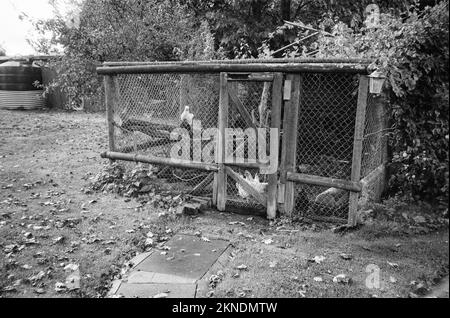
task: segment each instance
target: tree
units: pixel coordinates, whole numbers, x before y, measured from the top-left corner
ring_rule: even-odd
[[[101,84],[95,73],[95,66],[104,61],[110,61],[176,60],[187,57],[189,49],[192,44],[194,31],[192,27],[190,18],[183,6],[169,0],[93,0],[78,3],[78,16],[70,19],[60,14],[56,14],[52,19],[33,21],[35,27],[40,37],[35,41],[29,41],[39,53],[49,54],[61,50],[64,56],[50,65],[58,71],[58,77],[47,89],[59,88],[68,95],[72,105],[66,105],[70,108],[76,108],[82,103],[82,99],[101,95]]]
[[[423,5],[415,5],[411,10],[401,16],[381,13],[379,26],[355,30],[341,22],[337,22],[333,28],[334,37],[321,36],[315,45],[319,57],[338,57],[345,58],[352,57],[367,58],[374,61],[373,65],[387,76],[387,95],[391,110],[392,132],[388,135],[393,154],[389,164],[391,172],[390,187],[391,193],[400,193],[410,195],[415,199],[426,200],[434,203],[439,202],[448,208],[449,175],[449,78],[448,70],[449,60],[449,1],[445,0],[433,7],[428,7],[422,10]]]
[[[0,56],[5,56],[6,55],[6,51],[1,45],[0,47]]]

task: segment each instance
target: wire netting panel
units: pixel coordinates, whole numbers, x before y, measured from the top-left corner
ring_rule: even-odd
[[[385,184],[385,170],[384,166],[387,148],[387,133],[386,129],[387,125],[386,121],[387,115],[385,105],[385,101],[382,95],[377,95],[369,94],[367,104],[363,144],[362,158],[361,177],[364,181],[365,186],[361,195],[360,206],[368,202],[380,200]]]
[[[302,75],[298,125],[298,138],[296,158],[296,172],[311,175],[340,179],[350,180],[352,163],[354,132],[358,92],[358,76],[350,74],[327,74],[310,73]],[[346,219],[348,214],[348,191],[334,193],[336,189],[304,185],[298,186],[295,196],[295,213],[310,216],[316,214],[321,217],[339,218]],[[325,209],[322,204],[316,203],[323,197],[327,198],[328,202]]]
[[[228,87],[230,94],[228,112],[228,140],[233,143],[227,150],[227,157],[242,162],[252,160],[263,161],[268,160],[270,140],[272,82],[230,81]],[[227,207],[242,208],[249,210],[255,209],[256,210],[265,209],[262,205],[240,188],[238,184],[229,176],[227,176]],[[231,167],[231,168],[258,189],[259,192],[266,193],[267,185],[267,175],[262,175],[258,169],[246,169]],[[260,142],[258,135],[260,133],[266,144]],[[255,126],[259,131],[254,129]]]
[[[192,161],[202,161],[201,155],[204,148],[209,144],[215,142],[213,136],[208,140],[200,140],[205,129],[217,127],[219,100],[219,74],[119,74],[116,79],[116,90],[117,102],[114,110],[115,146],[117,152],[144,155],[149,155],[162,158],[172,158],[171,152],[178,143],[180,139],[174,139],[171,133],[180,129],[189,139],[189,153],[183,153],[183,158]],[[166,180],[174,192],[200,192],[194,187],[204,181],[209,174],[201,171],[168,167],[161,167],[161,179]],[[182,115],[189,106],[188,113],[193,115],[193,119],[197,121],[200,125],[194,134],[193,125],[182,120]],[[214,152],[212,152],[209,161],[214,161]],[[210,183],[203,188],[209,192]]]
[[[332,188],[299,184],[296,184],[295,189],[296,193],[295,198],[295,212],[293,216],[294,218],[299,217],[307,217],[312,219],[334,221],[339,222],[343,222],[347,221],[348,213],[349,191]]]
[[[383,164],[384,156],[384,152],[386,151],[385,142],[386,142],[385,120],[386,116],[382,97],[376,96],[372,94],[369,94],[367,104],[365,126],[364,132],[363,147],[362,160],[361,177],[363,178],[370,174],[375,169]]]

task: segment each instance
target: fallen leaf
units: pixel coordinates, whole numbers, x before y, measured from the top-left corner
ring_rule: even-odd
[[[344,274],[339,274],[333,278],[333,282],[338,283],[344,284],[347,285],[351,283],[351,278]]]
[[[151,238],[147,238],[145,241],[144,246],[147,247],[152,247],[154,244],[154,240]]]
[[[340,257],[345,260],[351,260],[353,259],[353,255],[344,253],[340,254]]]
[[[387,261],[387,264],[391,267],[396,269],[400,266],[396,263],[395,263]]]
[[[397,279],[395,277],[391,276],[390,275],[389,281],[390,279],[390,282],[394,284],[397,283]]]
[[[269,238],[267,239],[266,239],[262,241],[264,244],[269,245],[273,243],[274,242],[273,239]]]
[[[206,237],[201,237],[201,240],[205,242],[211,242],[211,240]]]
[[[42,288],[38,288],[34,290],[34,293],[39,294],[44,294],[46,291]]]
[[[314,277],[313,280],[317,282],[323,282],[323,278],[321,277]]]
[[[249,268],[245,265],[244,264],[240,265],[236,267],[238,270],[243,270],[241,271],[246,270]]]
[[[313,262],[314,262],[318,264],[321,264],[325,259],[325,257],[323,256],[316,256],[308,261]]]
[[[271,268],[275,268],[276,267],[278,263],[275,261],[271,262],[269,264],[270,269]]]
[[[57,282],[55,285],[55,291],[58,292],[62,292],[67,291],[67,288],[65,284],[60,282]]]

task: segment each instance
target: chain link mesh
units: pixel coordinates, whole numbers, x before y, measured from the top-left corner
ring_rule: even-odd
[[[186,128],[191,137],[194,137],[192,128],[182,123],[181,114],[185,111],[185,107],[189,105],[189,112],[194,114],[194,119],[201,122],[200,137],[204,130],[208,128],[217,127],[219,96],[219,74],[119,74],[116,83],[118,102],[114,110],[115,142],[116,151],[124,153],[130,153],[142,155],[150,155],[163,158],[171,158],[171,150],[177,140],[173,140],[170,136],[171,132],[178,128]],[[211,174],[205,171],[158,166],[157,177],[165,181],[161,186],[175,193],[188,193],[198,195],[212,195],[212,181]],[[194,158],[194,151],[197,151],[195,141],[191,141],[190,161]],[[206,143],[211,141],[203,141],[202,146]]]
[[[349,180],[351,172],[354,132],[358,87],[358,77],[350,74],[322,74],[313,73],[305,74],[302,78],[298,125],[298,138],[296,160],[296,172],[311,175]],[[349,192],[332,188],[296,184],[295,215],[314,217],[333,218],[346,220],[348,213],[348,202]]]
[[[118,101],[114,110],[115,146],[118,152],[169,158],[175,141],[170,138],[170,133],[177,128],[184,128],[181,116],[187,106],[195,119],[201,122],[201,134],[205,129],[218,127],[220,74],[143,74],[131,75],[119,74],[116,79]],[[298,137],[295,172],[317,176],[349,180],[351,175],[355,120],[358,95],[358,76],[352,74],[306,73],[302,75],[298,123]],[[272,82],[233,80],[228,82],[229,95],[228,128],[233,129],[234,139],[231,149],[233,157],[244,160],[250,157],[261,160],[258,153],[258,143],[247,136],[246,130],[253,127],[266,129],[266,145],[269,145],[269,138],[271,115]],[[348,215],[349,192],[327,187],[296,184],[294,216],[302,216],[345,221]],[[384,103],[369,93],[364,134],[362,164],[362,178],[367,177],[383,163],[386,150]],[[158,184],[173,192],[211,196],[213,191],[213,174],[198,170],[152,165],[157,167]],[[264,206],[246,193],[231,177],[227,175],[227,207],[243,208],[249,210],[264,210]],[[257,175],[262,186],[267,185],[267,175],[258,175],[259,169],[231,168],[247,180],[254,180]],[[381,190],[382,176],[377,176],[368,187],[378,196]],[[201,141],[201,149],[190,149],[191,160],[209,143],[215,140]],[[195,137],[191,128],[187,127],[190,137]],[[236,129],[243,129],[237,136]]]
[[[366,180],[362,195],[362,202],[373,201],[379,200],[384,189],[384,184],[385,172],[382,166],[387,155],[387,140],[386,121],[387,115],[385,107],[385,101],[383,95],[377,95],[369,94],[367,103],[365,127],[364,132],[362,157],[361,178]]]
[[[230,96],[228,114],[228,128],[233,129],[233,133],[243,130],[241,135],[235,136],[228,135],[228,140],[234,140],[232,149],[233,153],[227,153],[237,159],[252,159],[263,160],[268,159],[259,157],[258,141],[258,133],[252,129],[250,133],[255,132],[255,139],[249,138],[244,132],[251,127],[263,128],[266,133],[266,145],[269,145],[269,139],[271,119],[270,112],[271,106],[272,86],[272,82],[240,81],[230,81],[228,86]],[[242,208],[249,210],[263,210],[265,207],[244,191],[239,191],[239,185],[236,184],[235,180],[228,176],[227,179],[227,206],[231,207]],[[267,175],[263,175],[259,174],[259,169],[245,169],[233,167],[231,168],[248,181],[262,184],[262,188],[267,186]],[[248,114],[252,120],[250,124]],[[250,175],[246,174],[247,171]]]

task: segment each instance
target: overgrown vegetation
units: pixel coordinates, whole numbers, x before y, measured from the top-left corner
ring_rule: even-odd
[[[423,199],[436,202],[436,200],[446,207],[448,203],[449,171],[448,165],[449,155],[449,103],[448,68],[449,64],[448,1],[443,1],[437,6],[420,11],[413,7],[407,17],[399,17],[388,14],[381,14],[379,26],[375,28],[365,27],[356,32],[342,23],[337,23],[333,28],[334,37],[320,37],[316,44],[320,57],[360,57],[374,60],[374,65],[387,76],[387,98],[391,108],[391,118],[392,130],[388,133],[392,154],[390,165],[391,171],[390,192],[410,195],[415,199]]]

